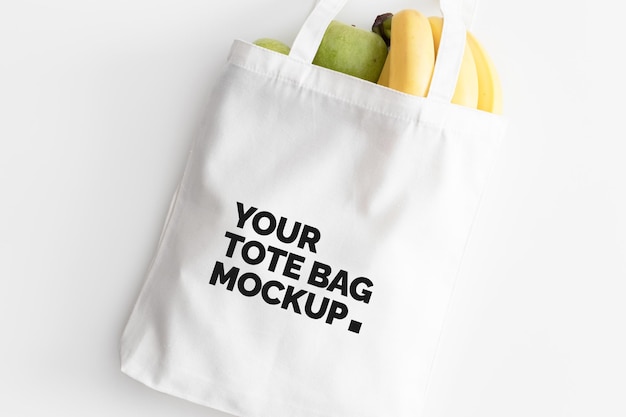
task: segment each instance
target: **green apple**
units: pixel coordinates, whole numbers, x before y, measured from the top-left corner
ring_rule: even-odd
[[[314,59],[313,64],[334,70],[373,82],[377,82],[385,61],[388,52],[388,48],[384,40],[376,33],[333,20],[326,30]]]
[[[253,43],[259,46],[278,52],[283,54],[288,55],[290,51],[290,47],[281,41],[269,38],[261,38],[254,41]]]

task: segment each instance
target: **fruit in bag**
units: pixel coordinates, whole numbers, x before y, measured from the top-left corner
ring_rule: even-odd
[[[283,54],[288,55],[290,51],[290,47],[286,44],[278,40],[270,38],[259,38],[253,42],[254,44]]]
[[[384,40],[376,33],[334,20],[328,26],[312,64],[314,64],[373,82],[377,82],[387,56],[388,49]]]
[[[389,53],[377,83],[407,93],[422,96],[426,96],[435,63],[444,22],[441,17],[433,16],[426,18],[420,13],[414,10],[403,10],[395,14],[387,13],[377,16],[372,26],[372,32],[382,37],[389,45]],[[503,110],[502,88],[494,63],[483,47],[473,34],[467,31],[466,45],[452,102],[468,107],[501,115]]]

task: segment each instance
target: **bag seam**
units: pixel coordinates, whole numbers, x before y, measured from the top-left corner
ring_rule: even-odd
[[[310,91],[329,97],[347,104],[356,106],[363,109],[388,117],[406,122],[416,122],[422,126],[426,126],[435,130],[445,130],[451,132],[465,133],[465,129],[456,128],[443,124],[439,124],[431,122],[420,117],[405,117],[396,113],[389,112],[352,100],[346,98],[324,89],[317,88],[313,86],[296,81],[289,77],[286,77],[277,72],[271,72],[260,70],[255,66],[247,65],[242,63],[230,61],[229,64],[246,70],[269,79],[274,79]],[[428,97],[413,96],[397,91],[394,92],[413,99],[417,99],[421,101],[420,107],[423,108],[428,105]],[[468,109],[459,109],[453,111],[458,111],[465,110],[470,111],[483,112],[479,110],[467,108]],[[320,66],[318,70],[334,71]],[[455,104],[447,103],[446,106],[456,106]],[[381,88],[387,89],[387,87],[375,85]],[[490,115],[481,115],[478,117],[485,117]],[[502,121],[496,120],[497,125]],[[347,77],[351,76],[343,74]]]

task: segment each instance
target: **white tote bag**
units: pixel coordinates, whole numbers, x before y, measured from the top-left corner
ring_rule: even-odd
[[[441,8],[445,21],[435,72],[428,98],[412,96],[311,64],[325,29],[346,0],[320,0],[307,18],[288,57],[239,40],[234,42],[224,70],[211,97],[204,131],[193,146],[143,287],[121,338],[122,371],[151,388],[236,415],[247,417],[420,417],[430,370],[460,262],[505,123],[501,116],[451,104],[465,41],[465,29],[459,1],[441,0]]]

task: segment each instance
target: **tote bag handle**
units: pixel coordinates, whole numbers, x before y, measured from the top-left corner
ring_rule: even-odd
[[[428,97],[441,102],[450,102],[453,96],[460,69],[466,41],[466,30],[471,24],[477,0],[439,0],[440,8],[444,21],[437,57],[429,91]],[[347,0],[319,0],[305,21],[294,41],[291,49],[290,56],[301,61],[311,63],[318,49],[327,27],[347,2]]]

